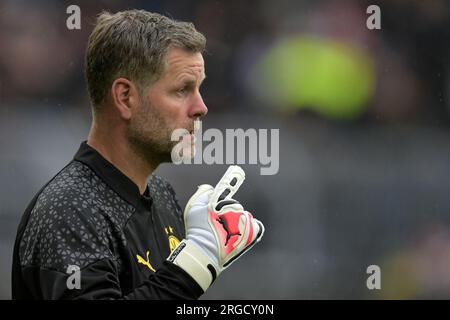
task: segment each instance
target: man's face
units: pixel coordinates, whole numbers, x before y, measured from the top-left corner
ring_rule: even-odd
[[[207,108],[203,101],[199,91],[200,86],[205,77],[204,61],[201,53],[193,53],[187,50],[173,47],[166,54],[166,65],[161,78],[144,90],[141,104],[131,119],[128,133],[129,141],[144,158],[150,162],[157,164],[171,160],[171,150],[178,141],[171,141],[172,132],[180,127],[186,129],[193,134],[195,120],[207,113]]]

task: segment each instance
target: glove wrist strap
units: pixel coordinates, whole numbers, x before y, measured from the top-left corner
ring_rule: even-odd
[[[184,239],[173,251],[167,259],[168,261],[173,263],[181,268],[193,278],[205,292],[213,282],[217,276],[217,268],[215,268],[206,254],[192,241]]]

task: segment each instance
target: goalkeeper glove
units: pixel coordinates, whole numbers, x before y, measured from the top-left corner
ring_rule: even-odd
[[[249,212],[245,211],[241,204],[232,198],[245,179],[245,172],[238,166],[230,166],[215,188],[209,185],[199,185],[197,192],[191,197],[186,206],[184,213],[186,232],[186,238],[176,247],[168,258],[169,261],[180,267],[190,275],[200,286],[205,292],[220,273],[261,240],[265,229],[262,223],[253,217]]]

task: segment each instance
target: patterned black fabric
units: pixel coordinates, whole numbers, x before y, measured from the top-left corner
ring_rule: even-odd
[[[51,180],[34,198],[27,209],[19,226],[13,257],[13,298],[38,299],[106,298],[110,299],[197,298],[201,292],[197,284],[183,271],[165,261],[176,243],[185,236],[181,209],[171,186],[162,178],[152,175],[145,193],[141,195],[137,186],[97,152],[84,142],[72,161]],[[81,271],[81,289],[68,289],[66,281],[71,274],[67,271],[69,266],[77,266]]]
[[[103,258],[116,259],[118,240],[122,246],[126,246],[127,241],[121,231],[135,210],[135,208],[122,199],[85,165],[79,162],[74,161],[60,173],[54,179],[40,194],[32,211],[20,245],[20,260],[22,266],[33,265],[38,265],[44,268],[65,272],[68,265],[78,265],[81,269],[92,263]],[[77,248],[72,244],[77,242]]]

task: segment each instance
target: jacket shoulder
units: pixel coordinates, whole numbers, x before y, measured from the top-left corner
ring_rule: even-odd
[[[91,263],[102,259],[114,257],[111,245],[112,232],[106,213],[101,209],[109,206],[103,205],[105,193],[112,192],[87,166],[77,161],[73,161],[53,178],[41,192],[38,196],[34,206],[29,213],[29,218],[21,239],[19,248],[20,262],[22,266],[31,265],[37,265],[43,268],[54,269],[62,271],[69,265],[76,265],[82,268]],[[124,201],[120,204],[126,207],[128,203]],[[122,212],[131,211],[128,207]]]

